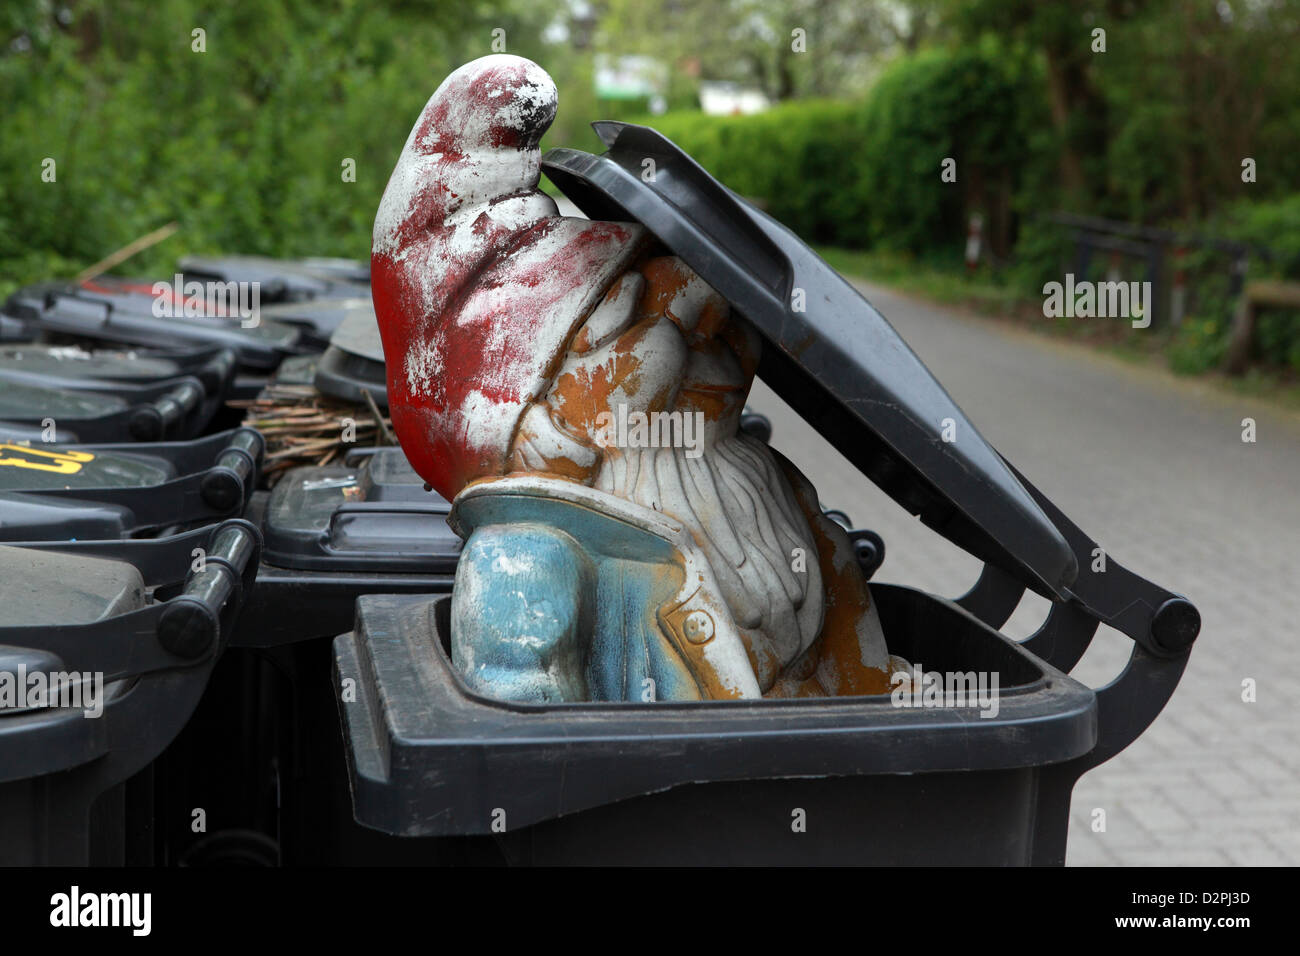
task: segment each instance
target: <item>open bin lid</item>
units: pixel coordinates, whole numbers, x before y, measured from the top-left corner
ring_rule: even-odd
[[[1059,529],[884,317],[791,231],[733,194],[666,138],[650,128],[615,122],[593,124],[609,151],[599,156],[567,148],[549,150],[541,162],[546,175],[587,215],[598,219],[640,222],[744,315],[767,342],[758,375],[898,503],[963,549],[1010,572],[1038,592],[1067,601],[1079,567],[1075,553]],[[806,312],[792,308],[796,289],[801,290]],[[651,183],[642,178],[647,158],[655,164]],[[956,439],[944,441],[945,429]]]

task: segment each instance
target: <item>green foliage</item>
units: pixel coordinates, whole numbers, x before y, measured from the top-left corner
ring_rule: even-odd
[[[1268,249],[1270,254],[1267,259],[1256,257],[1251,264],[1251,275],[1258,277],[1263,276],[1300,280],[1300,191],[1271,201],[1240,201],[1228,207],[1223,215],[1209,223],[1210,227],[1230,238]]]
[[[866,143],[853,188],[868,215],[857,220],[856,239],[863,244],[922,251],[964,240],[967,212],[996,213],[995,205],[1007,202],[1017,187],[1029,157],[1025,135],[1034,112],[1028,108],[1032,68],[1021,58],[993,44],[949,50],[935,49],[896,62],[881,78],[865,102],[860,119]],[[957,183],[940,184],[940,168],[946,158],[956,159]]]
[[[592,80],[595,53],[649,53],[669,65],[671,104],[690,103],[699,79],[734,79],[760,84],[776,97],[854,93],[857,99],[797,99],[751,117],[709,117],[686,111],[644,119],[692,153],[702,165],[812,242],[861,250],[877,272],[914,272],[953,300],[991,279],[990,297],[1040,295],[1043,282],[1060,277],[1072,254],[1063,232],[1033,217],[1063,207],[1266,245],[1275,255],[1252,260],[1250,276],[1300,279],[1300,61],[1300,3],[1147,1],[1109,7],[1104,17],[1083,0],[910,0],[900,3],[730,0],[722,8],[697,0],[613,0],[579,7],[514,0],[264,0],[214,5],[197,0],[8,0],[0,9],[0,297],[25,281],[68,275],[173,219],[182,230],[117,271],[166,274],[183,253],[238,252],[365,257],[375,208],[405,136],[428,95],[449,70],[491,50],[494,29],[505,29],[508,51],[538,59],[561,90],[558,119],[543,144],[600,149],[586,123],[627,114],[629,105],[597,102]],[[1206,253],[1190,264],[1193,311],[1169,343],[1178,368],[1209,368],[1222,356],[1233,309],[1224,262]],[[1300,367],[1300,314],[1268,309],[1260,316],[1259,350],[1268,364]],[[980,211],[996,264],[993,274],[968,279],[961,264],[967,217]],[[797,54],[788,41],[792,23],[807,27],[808,55]],[[1092,53],[1089,34],[1097,24],[1108,27],[1108,52]],[[1240,165],[1246,155],[1257,161],[1258,181],[1242,183]],[[939,179],[945,158],[956,159],[957,183]],[[557,21],[570,27],[566,39],[542,39]],[[45,159],[56,162],[57,182],[41,182]],[[206,52],[192,50],[195,28],[205,30]],[[1064,188],[1071,161],[1083,188]],[[347,159],[355,161],[356,182],[341,175]]]
[[[1074,246],[1064,229],[1032,218],[1021,229],[1015,251],[1015,260],[1010,272],[1010,283],[1027,296],[1041,296],[1043,287],[1047,282],[1061,281],[1063,275],[1069,268],[1070,257],[1074,254]]]
[[[1170,362],[1176,370],[1193,374],[1218,366],[1225,355],[1237,299],[1230,292],[1229,264],[1221,253],[1202,249],[1191,251],[1186,262],[1194,291],[1194,314],[1185,321],[1170,343]],[[1198,228],[1211,234],[1250,244],[1254,250],[1249,259],[1248,279],[1282,279],[1300,282],[1300,193],[1273,201],[1237,202]],[[1274,307],[1262,308],[1257,318],[1255,350],[1262,364],[1300,372],[1300,310]]]
[[[925,33],[931,19],[916,10],[931,0],[911,0],[912,11],[901,11],[895,0],[634,0],[601,0],[600,37],[606,49],[620,53],[651,55],[712,81],[733,81],[762,91],[773,101],[851,96],[862,93],[869,86],[879,55],[898,45],[915,45]]]
[[[1232,207],[1227,214],[1228,224],[1225,231],[1237,239],[1266,247],[1270,253],[1269,258],[1252,260],[1252,277],[1264,277],[1300,281],[1300,192],[1273,202],[1252,203],[1242,202]],[[1256,346],[1264,362],[1285,366],[1300,373],[1300,309],[1275,308],[1264,309],[1258,316]]]
[[[769,213],[809,241],[848,244],[848,230],[862,209],[849,184],[855,159],[865,148],[865,132],[858,123],[854,104],[825,101],[801,101],[749,116],[717,117],[696,113],[674,113],[640,119],[669,137],[724,183],[744,197],[761,200]]]
[[[843,274],[864,279],[941,303],[966,306],[986,314],[1008,316],[1018,314],[1030,307],[1036,308],[1041,300],[1040,296],[1024,296],[1008,284],[994,280],[983,269],[969,276],[963,266],[959,269],[948,263],[936,263],[932,260],[923,260],[904,252],[881,250],[863,252],[834,247],[819,247],[816,252],[832,267]]]
[[[1256,343],[1260,353],[1268,361],[1283,365],[1296,372],[1300,372],[1300,309],[1271,309],[1263,312],[1258,318]]]
[[[463,61],[490,52],[493,26],[522,39],[538,35],[537,14],[515,12],[511,3],[430,2],[379,7],[356,0],[264,0],[258,3],[204,4],[187,0],[122,0],[77,4],[71,22],[61,24],[44,1],[6,4],[3,38],[19,31],[25,42],[0,49],[0,101],[6,105],[0,139],[0,296],[23,282],[72,273],[172,219],[182,227],[176,236],[131,260],[123,269],[136,273],[167,272],[180,254],[236,251],[274,255],[367,255],[374,211],[409,128],[438,81]],[[42,182],[42,161],[55,160],[56,182]],[[192,30],[204,29],[205,53],[193,50]],[[343,162],[355,160],[355,183],[343,179]]]
[[[1199,374],[1216,368],[1223,360],[1227,345],[1228,325],[1218,314],[1209,316],[1187,316],[1170,343],[1168,353],[1170,366],[1174,371],[1185,374]]]

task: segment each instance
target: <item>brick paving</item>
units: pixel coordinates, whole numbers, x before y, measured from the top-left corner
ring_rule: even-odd
[[[1176,696],[1151,728],[1129,749],[1086,775],[1075,787],[1067,862],[1071,865],[1300,865],[1300,647],[1300,595],[1295,580],[1300,549],[1300,416],[965,313],[858,283],[935,373],[982,433],[1117,561],[1194,601],[1203,616],[1202,633]],[[824,504],[844,509],[860,527],[874,528],[887,540],[887,560],[878,577],[952,596],[965,592],[978,575],[980,564],[906,514],[759,383],[750,404],[773,419],[773,444],[803,467],[817,485]],[[1095,688],[1119,673],[1132,645],[1116,632],[1102,629],[1072,675]],[[1029,595],[1004,630],[1013,637],[1028,636],[1042,619],[1046,601]],[[1249,416],[1257,422],[1257,442],[1243,444],[1241,420]],[[1257,702],[1242,702],[1243,679],[1256,681]],[[1105,832],[1093,832],[1094,809],[1105,809]]]

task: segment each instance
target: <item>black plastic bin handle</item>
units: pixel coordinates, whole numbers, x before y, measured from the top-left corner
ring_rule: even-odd
[[[42,491],[41,495],[119,504],[131,509],[138,527],[165,527],[179,521],[190,524],[239,512],[251,495],[258,479],[265,443],[260,433],[253,428],[242,427],[191,441],[152,444],[146,448],[130,443],[88,444],[76,446],[80,450],[98,453],[132,453],[163,457],[170,463],[178,476],[160,484],[147,486],[51,489]],[[39,546],[35,543],[10,542],[14,546]]]
[[[1068,805],[1076,781],[1084,774],[1112,758],[1130,745],[1154,722],[1176,689],[1190,657],[1191,645],[1176,655],[1153,654],[1135,639],[1128,663],[1115,680],[1096,691],[1098,730],[1097,743],[1090,751],[1070,761],[1044,768],[1039,781],[1038,806]],[[1068,834],[1068,814],[1039,813],[1035,816],[1033,838],[1033,864],[1060,866],[1065,863]]]
[[[182,381],[162,395],[132,409],[127,425],[132,436],[139,441],[158,441],[171,432],[200,406],[205,396],[202,386],[190,381]]]
[[[242,519],[234,519],[217,526],[200,570],[191,572],[181,593],[165,604],[156,629],[159,644],[169,652],[184,660],[196,660],[217,645],[223,633],[228,633],[238,609],[242,606],[245,589],[253,584],[244,577],[251,570],[255,576],[260,550],[260,536],[254,525]]]
[[[1174,658],[1189,652],[1200,631],[1200,614],[1187,598],[1160,587],[1129,570],[1107,555],[1102,570],[1093,570],[1093,555],[1099,550],[1096,542],[1089,537],[1008,462],[1009,468],[1060,531],[1078,558],[1079,573],[1071,585],[1072,601],[1090,617],[1123,632],[1152,655],[1159,658]]]
[[[219,349],[216,354],[190,373],[199,379],[208,395],[217,395],[233,379],[238,367],[238,354],[232,349]]]
[[[185,539],[169,550],[174,580],[181,580],[180,568],[187,568],[181,590],[169,600],[88,624],[0,628],[0,644],[47,651],[57,656],[61,666],[70,670],[102,673],[105,683],[146,674],[194,666],[213,657],[233,628],[237,615],[254,584],[262,548],[261,532],[250,521],[235,518],[203,530],[206,534],[176,536]],[[206,543],[199,567],[193,567],[192,549],[198,539]],[[116,556],[105,547],[79,551],[105,557]],[[134,550],[123,549],[120,558],[128,561]],[[108,546],[127,542],[95,542],[87,544]],[[153,564],[162,555],[151,555]],[[48,550],[78,550],[67,547]]]
[[[1008,467],[1065,538],[1078,558],[1078,573],[1065,600],[1055,600],[1044,624],[1020,646],[1057,668],[1068,673],[1088,649],[1098,624],[1107,624],[1135,642],[1124,670],[1114,681],[1097,690],[1098,740],[1092,751],[1055,769],[1056,785],[1071,785],[1078,777],[1124,750],[1153,723],[1175,691],[1200,631],[1200,614],[1191,602],[1135,574],[1107,555],[1103,569],[1094,570],[1095,542],[1008,462]],[[1025,588],[1012,574],[988,565],[978,583],[958,602],[992,626],[1000,627],[1014,609]],[[1049,843],[1063,847],[1063,837],[1053,832]]]
[[[1099,624],[1107,624],[1135,642],[1122,674],[1097,691],[1098,741],[1093,750],[1053,771],[1057,784],[1072,786],[1077,777],[1121,752],[1142,734],[1158,716],[1176,689],[1200,630],[1200,614],[1188,599],[1162,588],[1122,566],[1108,554],[1102,569],[1094,570],[1093,556],[1099,552],[1097,544],[1066,516],[1008,461],[1008,467],[1060,532],[1077,557],[1078,574],[1063,598],[1057,597],[1039,630],[1021,643],[1021,647],[1063,672],[1070,672],[1089,647]],[[1000,628],[1015,610],[1027,586],[1022,576],[987,563],[978,582],[956,602],[993,628]],[[1052,832],[1049,843],[1063,853],[1063,835]]]
[[[217,511],[235,510],[241,506],[255,483],[265,444],[263,437],[254,429],[239,429],[232,435],[229,443],[219,453],[212,467],[203,477],[200,483],[200,493],[207,504]]]

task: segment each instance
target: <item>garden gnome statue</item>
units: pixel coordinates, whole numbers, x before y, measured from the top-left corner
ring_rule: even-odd
[[[385,351],[392,422],[412,467],[453,505],[451,523],[465,541],[451,598],[452,661],[470,688],[489,697],[525,702],[688,700],[886,693],[899,660],[889,657],[866,583],[844,530],[821,514],[815,490],[794,465],[737,426],[759,360],[760,340],[742,316],[639,224],[560,217],[554,201],[539,190],[539,141],[556,114],[556,88],[547,73],[527,59],[495,54],[464,65],[440,84],[414,125],[382,199],[373,233],[372,289]]]

